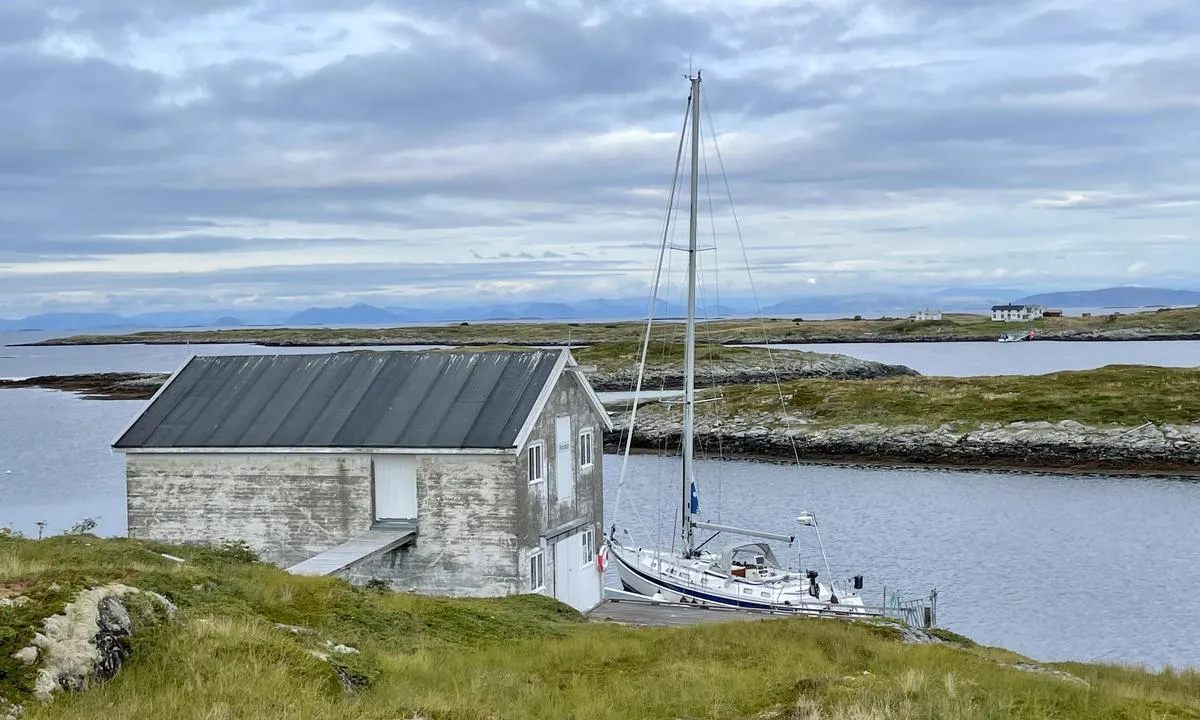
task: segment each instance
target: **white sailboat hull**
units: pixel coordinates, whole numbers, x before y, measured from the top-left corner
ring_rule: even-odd
[[[680,602],[726,607],[796,613],[864,615],[874,614],[864,607],[861,597],[846,589],[839,590],[827,583],[816,584],[816,598],[811,591],[814,586],[805,578],[792,573],[766,581],[751,581],[729,576],[712,565],[713,555],[694,559],[682,559],[679,555],[653,549],[629,548],[614,542],[610,544],[610,553],[625,591],[669,602]]]

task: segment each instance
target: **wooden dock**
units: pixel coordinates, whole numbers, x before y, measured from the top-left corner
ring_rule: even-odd
[[[287,568],[287,572],[298,575],[313,575],[318,576],[329,575],[376,554],[387,552],[410,542],[416,537],[416,527],[397,527],[372,529],[353,538],[348,541]]]
[[[795,617],[795,614],[764,611],[662,602],[606,599],[586,614],[592,622],[610,622],[634,626],[681,627],[705,623],[761,620]]]

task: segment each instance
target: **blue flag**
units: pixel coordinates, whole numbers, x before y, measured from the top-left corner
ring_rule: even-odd
[[[690,513],[694,514],[698,513],[699,506],[699,502],[697,488],[693,479],[690,486]]]

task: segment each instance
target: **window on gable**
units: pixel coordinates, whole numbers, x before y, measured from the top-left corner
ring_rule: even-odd
[[[590,427],[581,431],[579,437],[579,459],[581,468],[590,468],[593,464],[593,450],[594,452],[593,431]]]
[[[583,560],[582,565],[586,567],[594,563],[595,553],[593,545],[594,539],[594,533],[592,529],[588,529],[581,533]]]
[[[542,443],[539,442],[529,446],[527,451],[528,469],[528,479],[531,484],[543,481],[545,478],[545,473],[543,447]]]
[[[544,554],[540,549],[532,553],[529,558],[530,582],[530,592],[536,592],[544,588]]]

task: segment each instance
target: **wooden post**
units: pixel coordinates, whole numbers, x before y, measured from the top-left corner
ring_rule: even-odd
[[[923,627],[928,628],[932,627],[932,607],[926,605],[923,609],[924,618],[923,616]]]

